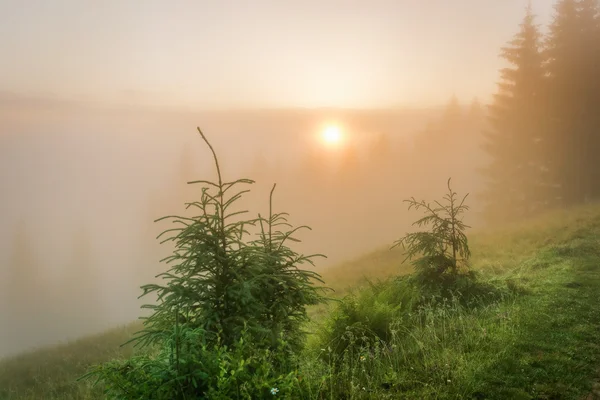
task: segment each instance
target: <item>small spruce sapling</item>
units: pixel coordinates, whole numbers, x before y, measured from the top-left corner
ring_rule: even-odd
[[[173,216],[163,218],[184,226],[168,230],[162,233],[176,232],[176,236],[166,239],[175,241],[176,247],[174,254],[166,259],[167,263],[177,262],[173,268],[159,276],[168,281],[167,285],[151,284],[143,286],[143,296],[155,292],[158,296],[158,304],[144,306],[155,311],[145,322],[149,328],[140,339],[150,343],[158,330],[170,330],[174,323],[174,315],[189,326],[204,328],[206,332],[218,334],[223,344],[230,345],[239,340],[242,329],[247,329],[255,339],[286,333],[293,336],[299,334],[299,324],[306,319],[306,306],[324,301],[314,283],[321,280],[317,273],[299,269],[298,265],[312,262],[312,258],[322,255],[300,255],[285,245],[289,241],[299,241],[292,236],[300,229],[309,228],[304,226],[293,229],[287,222],[285,213],[272,214],[273,187],[270,198],[270,213],[267,220],[261,217],[249,219],[239,218],[248,211],[232,209],[235,204],[248,190],[234,190],[240,185],[254,184],[253,180],[243,179],[231,182],[224,182],[216,153],[204,134],[198,129],[202,138],[211,150],[216,168],[218,181],[212,182],[203,180],[191,182],[204,184],[200,201],[191,203],[186,206],[200,210],[200,215],[192,218]],[[260,224],[259,240],[248,240],[248,228]],[[291,229],[288,233],[277,230],[282,225]]]
[[[430,225],[430,231],[409,233],[395,242],[392,248],[400,246],[407,250],[405,260],[411,260],[415,268],[417,279],[426,284],[440,284],[448,281],[453,282],[459,274],[461,268],[468,267],[468,260],[471,254],[468,245],[467,237],[464,232],[469,226],[465,225],[460,217],[469,207],[464,204],[468,194],[458,203],[457,193],[452,190],[449,178],[447,182],[448,192],[444,198],[446,202],[445,206],[437,201],[432,205],[423,201],[418,201],[413,198],[403,201],[409,203],[408,209],[414,208],[416,210],[423,209],[427,214],[411,225],[421,227]]]
[[[326,256],[319,254],[308,256],[297,253],[287,246],[287,242],[300,242],[293,235],[301,229],[312,229],[307,226],[300,226],[295,228],[287,222],[288,213],[273,213],[273,196],[276,186],[275,184],[270,193],[268,218],[264,218],[259,214],[260,231],[258,240],[251,243],[258,251],[259,263],[263,269],[260,282],[259,301],[264,307],[265,312],[259,316],[259,323],[271,333],[270,342],[273,347],[283,335],[291,350],[299,350],[302,344],[303,334],[301,330],[302,324],[308,320],[306,305],[315,305],[324,301],[324,297],[318,292],[326,288],[314,286],[315,281],[324,283],[319,275],[313,271],[298,268],[298,266],[307,263],[314,266],[313,258]]]
[[[189,184],[203,184],[200,200],[186,204],[186,208],[196,210],[199,214],[193,217],[167,216],[156,221],[171,220],[177,227],[163,231],[159,238],[166,234],[176,233],[161,242],[175,241],[175,249],[172,255],[162,260],[175,266],[159,275],[167,284],[150,284],[142,286],[142,297],[152,293],[157,294],[157,303],[142,306],[154,312],[144,320],[145,329],[134,339],[143,346],[160,341],[164,332],[170,332],[175,325],[182,323],[190,327],[204,329],[214,340],[217,334],[224,345],[230,345],[237,341],[246,321],[250,332],[255,333],[263,328],[256,325],[252,317],[261,313],[261,306],[254,298],[253,278],[261,273],[254,250],[243,240],[248,234],[247,228],[255,224],[257,219],[243,219],[239,217],[248,211],[232,209],[236,201],[250,190],[237,187],[255,183],[249,179],[241,179],[231,182],[224,182],[216,153],[202,131],[197,130],[211,151],[216,168],[218,182],[201,180]]]
[[[194,181],[203,184],[200,201],[187,204],[187,208],[197,209],[199,215],[193,217],[171,216],[159,219],[169,219],[178,226],[159,235],[175,232],[174,236],[167,239],[175,242],[174,254],[162,261],[176,264],[160,276],[167,283],[144,285],[142,297],[152,293],[157,295],[156,303],[143,306],[154,312],[144,320],[144,328],[129,342],[153,352],[122,361],[114,361],[97,367],[81,379],[94,376],[103,383],[110,398],[126,399],[245,398],[264,398],[265,393],[277,382],[289,381],[294,374],[295,356],[293,352],[301,347],[304,337],[301,326],[307,318],[306,306],[324,301],[314,281],[323,282],[317,273],[298,268],[298,264],[309,263],[318,255],[306,256],[296,253],[285,244],[289,241],[299,241],[292,236],[299,229],[287,224],[285,213],[274,214],[272,210],[272,189],[269,218],[241,218],[246,211],[235,210],[232,206],[249,190],[239,190],[237,186],[253,184],[248,178],[224,183],[216,153],[204,134],[198,127],[201,137],[211,150],[217,171],[218,182]],[[258,239],[250,240],[248,228],[259,225]],[[283,232],[279,230],[283,225],[291,230]]]

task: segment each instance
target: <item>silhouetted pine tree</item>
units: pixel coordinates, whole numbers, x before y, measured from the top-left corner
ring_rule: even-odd
[[[512,65],[501,70],[501,81],[498,85],[498,90],[489,109],[489,129],[485,130],[483,148],[492,158],[490,164],[482,170],[487,182],[486,188],[481,196],[485,203],[485,216],[491,223],[496,218],[505,218],[509,216],[516,218],[525,217],[541,207],[548,201],[548,185],[545,172],[545,160],[541,146],[544,141],[544,108],[542,100],[542,91],[544,87],[543,59],[540,50],[540,34],[529,6],[519,32],[501,52],[502,57]]]
[[[598,59],[592,55],[597,54],[598,35],[597,6],[593,0],[561,0],[555,5],[556,13],[554,19],[550,26],[546,50],[549,84],[552,136],[550,149],[554,162],[552,170],[561,188],[561,194],[564,206],[580,203],[593,196],[598,164],[597,148],[598,124],[598,77],[599,71]]]

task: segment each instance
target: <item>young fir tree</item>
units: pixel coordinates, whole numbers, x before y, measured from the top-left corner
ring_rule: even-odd
[[[393,247],[401,246],[407,250],[407,259],[414,259],[413,264],[416,270],[416,277],[423,284],[435,286],[453,283],[461,271],[468,268],[468,260],[471,254],[468,245],[468,239],[464,232],[468,227],[462,220],[461,215],[470,208],[464,204],[468,194],[459,202],[457,197],[457,193],[452,190],[449,178],[447,183],[448,193],[445,197],[446,205],[436,201],[434,205],[422,201],[418,201],[414,198],[404,201],[409,204],[409,208],[423,209],[426,215],[412,224],[418,226],[431,226],[430,231],[425,231],[409,233],[395,242]]]
[[[157,294],[157,302],[144,306],[153,312],[144,322],[145,328],[131,340],[141,347],[150,346],[156,356],[143,355],[122,362],[118,361],[97,367],[85,377],[95,376],[104,383],[112,399],[265,398],[278,381],[289,394],[293,390],[294,366],[293,352],[299,350],[303,342],[302,324],[307,318],[306,307],[324,300],[315,284],[320,278],[317,273],[299,268],[303,264],[312,264],[312,256],[300,255],[287,246],[287,242],[297,241],[293,236],[298,229],[287,224],[284,213],[272,213],[272,192],[268,218],[244,218],[245,211],[234,208],[248,190],[240,187],[254,183],[246,178],[228,182],[223,180],[216,153],[204,134],[198,129],[202,138],[211,151],[217,172],[217,181],[194,181],[203,185],[199,201],[186,204],[198,214],[192,217],[164,217],[177,226],[164,232],[175,234],[166,241],[174,241],[175,251],[165,262],[175,264],[160,276],[165,283],[143,285],[143,295]],[[258,239],[251,240],[249,230],[259,225]]]
[[[598,34],[597,7],[594,1],[586,0],[560,0],[556,5],[555,17],[549,28],[546,49],[549,84],[552,141],[550,149],[553,161],[552,171],[561,189],[561,195],[564,205],[578,204],[592,197],[598,184],[595,180],[598,176],[597,138],[599,133],[598,102],[598,58],[593,56],[598,52]]]
[[[274,291],[281,281],[273,282],[270,269],[264,262],[264,254],[251,242],[245,241],[249,228],[262,220],[240,218],[246,211],[232,208],[249,189],[236,189],[241,185],[254,184],[252,180],[242,179],[231,182],[223,181],[220,167],[215,151],[200,129],[200,134],[213,153],[218,182],[202,181],[189,182],[204,184],[200,200],[186,205],[196,209],[199,214],[193,218],[174,216],[164,217],[183,227],[168,230],[164,233],[176,232],[175,236],[164,241],[174,241],[176,249],[173,255],[166,259],[167,263],[176,262],[170,271],[161,275],[168,283],[164,285],[147,285],[143,287],[144,295],[156,293],[160,302],[156,305],[148,305],[154,312],[145,323],[152,328],[144,338],[151,339],[153,330],[158,327],[171,328],[177,315],[193,326],[202,327],[205,331],[219,336],[223,344],[230,345],[238,339],[246,326],[255,337],[270,334],[260,322],[260,316],[268,314],[267,306],[259,300],[266,291]],[[290,264],[289,257],[282,261],[293,270],[299,263],[310,262],[312,257],[299,256],[294,252],[279,254],[280,258],[292,254],[297,262]],[[309,305],[318,290],[312,286],[306,286],[303,293]],[[316,274],[297,270],[295,277],[300,280],[318,278]],[[283,248],[283,244],[277,242],[278,248]]]
[[[544,207],[549,197],[549,184],[545,173],[547,167],[543,149],[546,140],[544,123],[545,119],[543,98],[544,80],[543,61],[540,49],[540,34],[529,6],[519,32],[502,50],[501,56],[512,65],[501,70],[501,80],[493,102],[489,107],[489,127],[484,133],[484,149],[491,159],[490,163],[482,171],[487,181],[485,189],[481,196],[485,204],[484,213],[490,223],[509,218],[523,218]]]
[[[259,217],[260,230],[258,239],[250,243],[257,249],[259,265],[261,265],[263,277],[259,288],[257,301],[264,307],[265,312],[258,315],[258,323],[269,332],[268,340],[272,349],[276,348],[278,341],[283,334],[290,346],[289,350],[299,350],[302,345],[302,324],[308,320],[306,306],[318,304],[322,299],[316,291],[313,285],[316,281],[322,282],[318,274],[308,270],[300,270],[296,267],[305,263],[313,265],[311,258],[294,252],[288,245],[289,242],[299,242],[293,235],[301,229],[311,229],[306,226],[294,227],[287,222],[288,213],[274,213],[273,208],[273,196],[276,186],[275,184],[270,192],[269,207],[269,213],[267,218]]]

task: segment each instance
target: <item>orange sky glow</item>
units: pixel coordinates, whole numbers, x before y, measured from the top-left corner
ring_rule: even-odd
[[[357,0],[293,1],[258,0],[250,2],[228,0],[186,1],[138,0],[126,1],[110,0],[92,3],[77,0],[41,1],[4,0],[0,5],[0,51],[3,56],[0,90],[22,94],[123,104],[147,104],[187,108],[341,107],[369,108],[440,104],[454,94],[464,102],[476,97],[486,100],[493,91],[501,62],[498,49],[515,33],[528,0],[485,1],[469,0],[416,2],[400,0],[361,1]],[[547,22],[552,11],[551,0],[533,0],[533,6],[541,25]]]

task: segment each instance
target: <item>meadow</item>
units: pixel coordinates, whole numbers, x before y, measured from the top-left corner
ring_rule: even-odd
[[[404,277],[412,273],[412,266],[404,260],[403,250],[383,247],[352,261],[321,271],[326,284],[336,290],[333,297],[341,300],[312,308],[307,347],[301,355],[297,379],[303,386],[301,398],[320,399],[591,399],[600,398],[600,219],[600,205],[589,205],[578,208],[551,212],[531,220],[490,231],[471,232],[469,239],[472,253],[471,266],[495,296],[482,296],[468,305],[457,299],[446,299],[435,306],[422,305],[417,312],[409,306],[418,294],[407,286]],[[33,351],[0,361],[0,400],[41,399],[102,399],[102,388],[88,380],[76,381],[94,364],[130,357],[135,351],[130,346],[118,347],[142,326],[136,323],[59,346]],[[343,335],[346,348],[337,354]],[[378,340],[369,341],[379,331]]]

